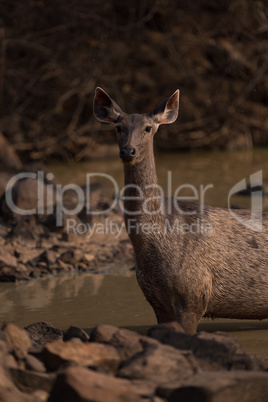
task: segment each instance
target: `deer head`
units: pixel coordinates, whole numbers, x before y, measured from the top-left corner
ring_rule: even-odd
[[[94,107],[94,111],[96,118],[102,122],[114,124],[116,130],[118,143],[120,150],[120,157],[125,164],[135,164],[141,162],[146,156],[148,148],[153,145],[153,138],[158,129],[159,125],[164,124],[171,124],[177,119],[179,107],[179,90],[176,90],[171,96],[160,103],[152,112],[145,114],[126,114],[121,109],[109,96],[104,90],[99,87],[95,90]]]

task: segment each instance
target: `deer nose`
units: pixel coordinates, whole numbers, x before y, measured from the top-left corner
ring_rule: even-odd
[[[120,159],[121,157],[123,161],[129,162],[133,160],[135,158],[136,154],[136,149],[132,147],[127,147],[129,148],[122,148],[120,151]]]

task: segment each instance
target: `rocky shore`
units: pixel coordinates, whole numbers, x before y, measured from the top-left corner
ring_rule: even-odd
[[[46,322],[39,322],[22,329],[11,323],[5,325],[0,332],[0,400],[4,402],[58,402],[149,401],[216,402],[267,401],[268,389],[268,360],[246,354],[240,344],[231,337],[220,332],[212,334],[202,332],[192,336],[185,333],[177,322],[150,327],[147,337],[129,330],[107,325],[100,325],[87,334],[83,329],[72,327],[63,331]]]
[[[65,227],[55,228],[49,228],[48,223],[40,220],[38,216],[32,215],[12,224],[8,224],[0,217],[0,281],[7,282],[14,282],[20,280],[29,280],[53,274],[73,272],[99,272],[108,271],[119,266],[122,268],[122,261],[124,261],[123,267],[129,269],[133,267],[134,263],[133,250],[124,228],[119,239],[109,233],[99,234],[97,239],[94,235],[89,239],[86,235],[82,235],[78,233],[67,233]],[[105,225],[105,219],[111,219],[119,225],[124,225],[121,213],[110,212],[108,218],[104,216],[96,221],[100,224]]]
[[[68,272],[98,272],[118,266],[122,267],[122,260],[125,268],[132,268],[134,263],[133,250],[124,226],[123,213],[119,207],[108,210],[112,203],[111,196],[107,194],[107,189],[102,183],[91,183],[90,188],[79,187],[86,201],[77,213],[71,213],[76,207],[80,201],[78,194],[72,189],[65,189],[61,186],[62,191],[60,200],[56,198],[56,190],[60,184],[53,181],[48,181],[44,167],[37,165],[24,166],[19,159],[7,139],[0,132],[0,281],[29,280],[47,275]],[[22,214],[12,208],[7,200],[8,193],[15,207],[23,211],[32,210],[36,212],[26,215]],[[13,177],[14,181],[8,192],[7,187]],[[120,234],[114,232],[112,228],[120,228]],[[90,196],[85,196],[89,190]],[[18,175],[24,175],[20,179]]]

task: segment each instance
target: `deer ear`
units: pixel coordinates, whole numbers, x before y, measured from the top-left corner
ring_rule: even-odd
[[[161,102],[150,114],[150,115],[154,120],[157,124],[170,124],[174,122],[177,118],[178,117],[179,105],[179,99],[180,91],[176,90],[171,97],[168,98]]]
[[[93,105],[95,117],[102,122],[110,123],[114,123],[118,121],[120,115],[124,115],[123,111],[121,109],[109,96],[104,90],[99,87],[97,87],[95,91],[95,95]]]

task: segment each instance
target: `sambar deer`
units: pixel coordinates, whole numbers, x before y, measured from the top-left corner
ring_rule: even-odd
[[[163,197],[157,182],[153,145],[154,136],[160,125],[173,123],[177,119],[179,106],[179,90],[159,104],[152,112],[145,114],[125,114],[102,88],[96,88],[94,102],[94,111],[96,118],[102,122],[115,124],[120,153],[124,166],[125,182],[124,205],[125,224],[135,251],[137,280],[146,298],[153,308],[159,323],[177,320],[188,334],[195,334],[198,323],[203,316],[215,318],[260,319],[268,318],[268,211],[262,212],[262,231],[257,231],[243,224],[243,220],[250,219],[251,210],[237,210],[236,215],[240,220],[235,218],[228,209],[206,206],[191,202],[184,202]],[[201,222],[203,228],[211,229],[195,233],[188,229]],[[174,231],[175,223],[179,229]]]

